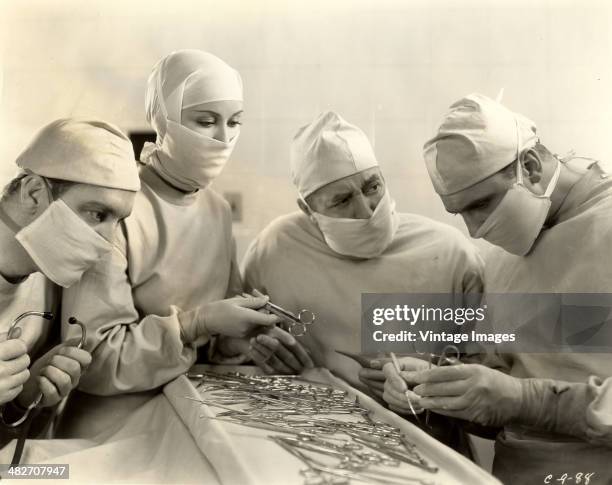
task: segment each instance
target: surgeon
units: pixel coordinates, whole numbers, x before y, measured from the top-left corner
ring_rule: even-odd
[[[365,366],[335,351],[361,352],[361,293],[435,293],[458,294],[482,291],[482,262],[475,248],[455,229],[418,215],[398,212],[374,152],[365,133],[333,112],[325,112],[298,131],[291,146],[291,172],[298,194],[297,204],[300,210],[280,217],[271,223],[252,243],[244,259],[244,277],[247,288],[263,291],[276,303],[296,313],[304,307],[318,315],[315,323],[307,328],[306,335],[297,339],[278,334],[274,336],[264,333],[251,339],[249,355],[267,372],[299,373],[308,363],[297,349],[305,347],[315,364],[327,367],[351,383],[381,398],[384,388],[383,360],[372,357]]]
[[[121,426],[121,419],[159,390],[161,386],[187,371],[195,362],[198,349],[224,335],[242,337],[259,328],[275,324],[279,318],[258,311],[267,301],[266,297],[242,297],[242,286],[236,262],[230,206],[210,185],[224,168],[239,138],[243,112],[243,88],[239,73],[217,56],[198,50],[180,50],[167,55],[155,65],[148,81],[146,100],[146,118],[157,134],[156,143],[146,145],[141,156],[140,176],[143,190],[137,195],[132,215],[124,221],[110,263],[90,270],[77,285],[64,293],[63,314],[87,314],[88,344],[94,359],[80,386],[81,394],[74,394],[73,421],[65,420],[66,436],[91,436],[112,426]]]
[[[131,143],[119,129],[103,121],[72,119],[62,119],[45,126],[35,137],[16,162],[21,171],[5,188],[0,199],[0,381],[0,397],[2,425],[9,425],[19,421],[41,393],[40,407],[54,406],[77,385],[82,374],[91,362],[91,353],[76,347],[73,341],[51,347],[53,336],[59,337],[59,331],[53,331],[54,324],[36,316],[25,319],[8,335],[9,330],[15,318],[27,311],[51,312],[56,316],[59,287],[66,288],[76,283],[84,272],[112,250],[112,240],[119,221],[130,213],[136,192],[140,186]],[[3,441],[9,436],[7,428],[2,428]]]
[[[535,123],[481,94],[471,94],[453,104],[432,139],[425,144],[424,156],[433,185],[449,212],[461,214],[473,238],[483,238],[497,247],[486,261],[485,284],[488,294],[559,293],[566,299],[570,293],[612,293],[612,264],[608,255],[612,244],[612,179],[598,162],[587,168],[561,161],[538,139]],[[422,370],[409,358],[403,360],[401,377],[392,366],[384,366],[387,377],[384,398],[392,407],[409,409],[404,392],[410,386],[413,404],[440,414],[499,429],[495,446],[494,472],[505,484],[548,483],[564,476],[577,481],[591,473],[591,483],[609,483],[612,478],[612,370],[609,353],[516,353],[489,356],[482,364],[465,364]],[[531,344],[554,334],[561,309],[555,299],[541,298],[533,308],[498,308],[493,323],[526,319],[514,323],[542,332],[530,334]],[[601,345],[611,345],[605,336],[606,321],[600,321],[592,338]],[[577,310],[584,320],[592,311],[585,305]],[[539,322],[548,322],[550,328],[538,329]]]

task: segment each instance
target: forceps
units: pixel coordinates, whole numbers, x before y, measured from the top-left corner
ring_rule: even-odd
[[[456,345],[450,344],[444,347],[441,354],[439,355],[432,353],[422,352],[417,350],[415,345],[415,352],[419,355],[423,355],[428,354],[428,360],[429,368],[432,368],[433,359],[437,358],[437,366],[452,365],[456,363],[460,358],[461,353],[459,349]]]
[[[459,349],[456,345],[450,344],[444,347],[441,354],[439,355],[432,353],[428,353],[428,359],[429,369],[433,368],[432,367],[432,362],[434,358],[438,357],[437,364],[438,366],[449,365],[453,365],[459,362],[460,356],[461,354]],[[430,411],[428,408],[425,415],[425,424],[429,426]],[[415,352],[419,355],[425,355],[427,352],[421,352],[416,349],[416,345],[413,345]]]
[[[449,344],[444,347],[441,354],[439,355],[432,353],[428,353],[428,361],[429,369],[432,368],[433,359],[437,357],[438,358],[437,363],[438,366],[448,365],[452,365],[458,362],[460,357],[460,351],[458,347],[452,344]],[[406,392],[406,398],[410,407],[411,412],[419,424],[421,423],[410,399],[407,390]],[[390,353],[396,372],[400,375],[401,367],[394,353]],[[428,408],[425,412],[425,425],[429,427],[430,410]],[[415,345],[413,345],[416,354],[420,355],[424,355],[428,352],[422,352],[417,350]]]
[[[300,310],[296,316],[291,312],[283,308],[268,301],[262,308],[264,308],[271,313],[283,319],[289,326],[288,330],[291,335],[296,336],[303,336],[306,332],[308,326],[314,323],[316,316],[312,311],[305,309]],[[254,296],[247,293],[243,293],[242,296],[247,298],[251,298]]]
[[[409,395],[409,390],[406,390],[404,393],[408,403],[411,411],[414,417],[419,424],[421,424],[418,414],[413,406],[412,402]],[[395,370],[398,375],[401,375],[401,366],[395,354],[392,351],[390,354]]]
[[[23,319],[30,316],[39,316],[47,320],[53,319],[53,313],[49,312],[29,311],[21,314],[14,320],[7,334],[7,340],[18,338],[14,336],[15,331],[18,327],[19,322]],[[14,428],[20,425],[27,420],[32,410],[40,404],[43,398],[42,392],[40,392],[34,401],[30,404],[21,418],[11,423],[6,423],[0,411],[0,418],[5,426],[10,428]],[[84,324],[74,317],[70,317],[68,321],[69,324],[76,324],[80,327],[82,332],[81,339],[77,347],[77,348],[81,349],[85,343],[86,337],[86,330]]]

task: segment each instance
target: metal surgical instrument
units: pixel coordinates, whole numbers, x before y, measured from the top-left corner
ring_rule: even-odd
[[[335,349],[335,352],[339,354],[347,357],[355,361],[363,367],[366,368],[371,368],[371,361],[376,359],[374,358],[369,358],[361,354]]]
[[[456,345],[450,344],[445,346],[442,350],[442,352],[439,356],[433,353],[428,353],[428,359],[429,369],[433,368],[432,367],[432,363],[433,359],[437,357],[437,366],[449,365],[453,365],[459,361],[461,354],[459,349]],[[428,408],[425,415],[425,424],[429,426],[430,411]],[[414,347],[415,352],[419,355],[425,355],[427,352],[421,352],[416,349],[416,345]]]
[[[314,323],[316,316],[312,311],[305,309],[300,310],[297,315],[297,316],[291,312],[269,301],[261,308],[264,308],[271,313],[283,319],[289,326],[288,332],[294,336],[303,336],[306,332],[308,326]],[[247,293],[243,293],[242,296],[250,299],[253,295]]]
[[[404,464],[432,474],[439,471],[399,429],[373,418],[370,411],[361,405],[358,398],[323,382],[312,383],[284,376],[271,377],[233,373],[222,374],[211,371],[187,374],[198,380],[199,397],[184,396],[184,398],[209,407],[201,418],[275,432],[280,435],[268,437],[308,466],[302,473],[309,485],[348,484],[349,480],[380,484],[433,483],[428,479],[413,478],[410,473],[405,475],[398,468]],[[396,469],[387,471],[388,467]]]
[[[409,390],[407,389],[404,393],[409,405],[411,411],[416,420],[419,424],[421,424],[420,420],[413,406],[413,405],[409,396]],[[390,355],[392,359],[394,367],[398,375],[401,375],[401,367],[398,360],[396,356],[392,351]]]

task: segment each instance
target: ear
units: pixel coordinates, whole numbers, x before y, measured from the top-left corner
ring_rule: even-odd
[[[540,182],[542,178],[542,161],[537,151],[533,149],[530,149],[522,155],[521,164],[526,176],[532,184],[536,184]]]
[[[41,176],[32,174],[33,175],[28,175],[22,179],[20,189],[20,204],[25,213],[34,216],[36,216],[43,212],[51,203],[48,185]]]
[[[297,204],[300,209],[305,215],[309,216],[311,215],[311,211],[307,204],[300,198],[297,199]]]

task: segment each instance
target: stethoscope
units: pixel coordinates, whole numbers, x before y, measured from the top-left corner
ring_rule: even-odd
[[[27,317],[36,316],[40,317],[48,321],[52,320],[54,316],[52,312],[28,311],[16,316],[7,333],[7,340],[18,338],[15,334],[20,322]],[[14,422],[10,423],[6,423],[6,422],[0,408],[0,419],[5,426],[11,428],[17,427],[26,421],[33,409],[35,409],[42,401],[44,395],[40,391],[36,398],[27,408],[23,416]],[[77,346],[80,350],[84,346],[86,339],[86,329],[83,323],[74,317],[69,317],[68,324],[77,325],[81,328],[81,338]]]

